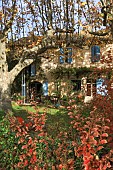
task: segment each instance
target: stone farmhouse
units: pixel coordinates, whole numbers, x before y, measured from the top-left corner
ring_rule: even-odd
[[[95,94],[99,94],[100,93],[98,89],[106,80],[110,79],[110,76],[103,73],[99,75],[94,76],[96,72],[92,72],[93,74],[93,79],[89,76],[88,72],[95,69],[99,69],[112,68],[113,64],[113,44],[108,44],[107,42],[107,46],[105,43],[98,45],[98,43],[93,42],[93,44],[89,47],[85,44],[84,48],[80,48],[74,45],[62,48],[57,49],[53,51],[49,50],[43,55],[47,57],[40,57],[40,60],[37,60],[23,71],[22,86],[22,95],[26,97],[27,98],[32,98],[33,94],[33,90],[35,95],[35,96],[39,97],[42,95],[46,97],[49,96],[57,97],[58,94],[59,96],[59,89],[60,91],[60,97],[66,96],[67,95],[71,95],[69,91],[71,88],[71,93],[72,91],[75,95],[81,92],[84,96],[84,102],[87,102],[91,100]],[[77,72],[77,74],[73,74],[69,75],[62,74],[58,75],[58,77],[52,75],[52,70],[56,69],[62,72],[63,68],[68,70],[69,69],[76,68]],[[29,75],[29,81],[25,82],[26,70]],[[105,95],[106,91],[104,88],[104,91],[105,92],[101,92],[101,95]],[[106,84],[102,87],[105,88]],[[79,73],[80,70],[80,75]],[[60,81],[60,86],[59,84]]]

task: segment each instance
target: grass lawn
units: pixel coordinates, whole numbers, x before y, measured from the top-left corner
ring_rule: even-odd
[[[70,119],[68,115],[67,116],[67,111],[64,109],[49,108],[45,106],[41,105],[43,106],[37,106],[37,112],[40,113],[46,112],[47,114],[46,128],[48,133],[49,134],[53,136],[57,135],[60,131],[65,130],[67,131],[69,129]],[[12,104],[13,106],[13,111],[16,117],[17,116],[21,117],[25,120],[27,119],[28,113],[29,112],[36,112],[36,108],[35,110],[34,106],[20,106],[17,104],[13,102]]]
[[[67,131],[69,128],[70,123],[70,119],[68,115],[67,116],[67,111],[64,109],[50,108],[46,106],[42,106],[44,105],[41,106],[37,106],[37,113],[42,113],[46,112],[47,116],[46,124],[46,128],[48,133],[49,134],[53,136],[55,136],[61,131],[65,131],[63,130]],[[31,105],[25,106],[26,105],[21,106],[14,102],[12,102],[13,110],[15,116],[20,117],[21,117],[25,120],[27,120],[27,116],[29,115],[28,112],[36,112],[36,108],[35,110],[34,106],[29,106]],[[0,111],[0,120],[4,114],[3,111]]]

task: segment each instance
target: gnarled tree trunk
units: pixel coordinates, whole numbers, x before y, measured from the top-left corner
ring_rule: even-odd
[[[48,41],[48,37],[46,37],[42,40],[42,44],[38,44],[38,45],[33,47],[29,49],[23,49],[19,58],[19,60],[18,62],[13,69],[8,72],[8,65],[6,57],[6,40],[5,42],[6,37],[1,35],[0,36],[0,110],[2,110],[2,109],[6,111],[12,110],[11,101],[11,85],[13,84],[14,80],[19,73],[26,67],[28,66],[34,61],[33,56],[37,56],[43,53],[48,49],[56,48],[56,43],[55,45],[54,39],[50,42]],[[50,37],[51,38],[53,37],[53,33]],[[49,37],[49,34],[48,35]]]
[[[11,102],[11,86],[9,82],[9,78],[10,79],[9,77],[7,80],[2,80],[4,81],[0,82],[0,110],[9,111],[13,110],[12,109]]]
[[[11,110],[11,92],[10,79],[11,77],[9,76],[8,67],[6,59],[6,51],[5,40],[1,39],[3,40],[0,40],[0,110],[2,110],[2,109],[6,111],[9,110]]]
[[[18,74],[19,74],[21,70],[33,62],[33,59],[27,59],[21,62],[20,60],[17,65],[9,72],[8,71],[8,66],[6,58],[6,52],[5,41],[0,40],[0,110],[4,110],[5,112],[10,111],[12,111],[11,98],[11,85],[12,85],[14,80]]]

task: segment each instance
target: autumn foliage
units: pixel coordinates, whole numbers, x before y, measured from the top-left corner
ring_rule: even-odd
[[[65,108],[65,114],[68,114],[70,121],[68,131],[63,130],[56,133],[56,136],[49,134],[46,125],[47,115],[46,113],[40,114],[36,109],[36,112],[30,112],[25,120],[21,117],[16,117],[12,114],[8,114],[0,123],[0,166],[3,170],[6,169],[13,169],[48,170],[105,170],[112,169],[113,155],[113,117],[112,113],[113,109],[113,95],[111,86],[111,82],[110,80],[107,86],[108,90],[108,94],[106,96],[96,95],[93,100],[90,104],[84,104],[82,96],[78,95],[76,99],[69,99],[68,104]],[[77,102],[79,97],[79,103]]]
[[[75,112],[76,105],[75,100],[71,100],[67,108],[69,117],[72,119],[68,132],[63,131],[59,133],[55,138],[47,134],[46,125],[46,121],[47,117],[46,113],[42,114],[37,113],[29,113],[28,119],[26,121],[21,117],[16,117],[12,115],[8,114],[1,122],[1,127],[2,131],[0,134],[0,144],[1,152],[0,156],[1,158],[0,163],[0,167],[4,169],[4,167],[9,168],[15,169],[19,169],[42,170],[47,170],[49,169],[54,170],[58,169],[59,170],[74,170],[78,169],[91,170],[105,170],[110,169],[113,158],[112,159],[113,152],[112,148],[110,144],[111,134],[111,119],[102,112],[98,111],[98,107],[92,105],[87,113],[82,112],[82,107]],[[87,106],[84,106],[84,110],[87,110]],[[100,100],[101,96],[96,101]],[[3,162],[2,156],[5,160]],[[2,144],[4,146],[2,149]]]

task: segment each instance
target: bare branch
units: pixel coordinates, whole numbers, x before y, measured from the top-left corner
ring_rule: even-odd
[[[103,7],[105,5],[103,1],[104,0],[100,0],[100,1],[102,4]]]
[[[90,34],[100,36],[105,36],[109,34],[110,32],[111,31],[105,32],[101,33],[103,32],[92,32],[88,31],[89,33]]]
[[[40,57],[42,57],[47,58],[43,56],[39,56],[49,49],[57,48],[57,47],[53,40],[52,41],[52,37],[51,36],[53,35],[48,34],[48,37],[45,37],[42,42],[42,44],[40,44],[29,49],[24,48],[19,56],[21,56],[21,58],[19,60],[18,64],[10,71],[11,79],[11,84],[14,81],[15,77],[19,74],[22,69],[28,66],[36,59]]]
[[[8,22],[7,22],[3,31],[3,35],[7,35],[9,30],[11,27],[13,23],[15,17],[16,11],[16,0],[14,0],[14,2],[11,8],[12,8],[12,16]]]

